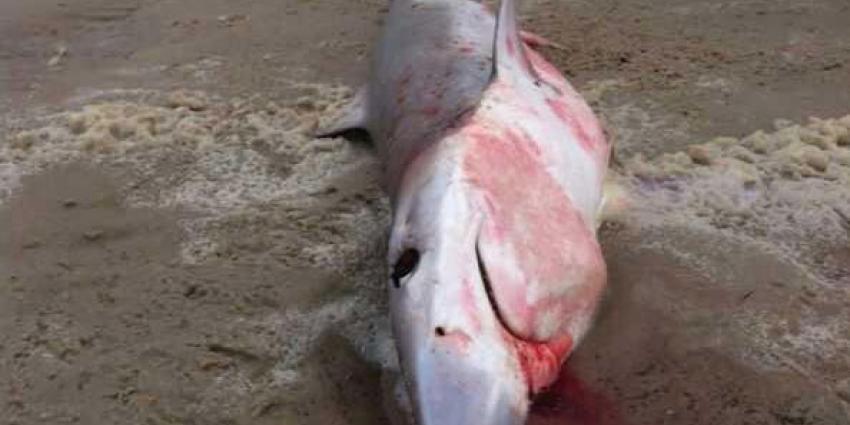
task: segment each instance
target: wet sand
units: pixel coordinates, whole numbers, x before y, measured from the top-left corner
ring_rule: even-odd
[[[343,140],[314,141],[306,134],[342,104],[366,71],[369,46],[385,9],[383,0],[259,1],[40,0],[0,3],[0,423],[404,424],[396,398],[398,374],[386,316],[383,254],[389,210],[378,186],[378,168],[368,146]],[[849,424],[850,416],[850,117],[850,19],[850,5],[841,1],[711,1],[560,2],[523,1],[524,26],[562,45],[545,51],[591,101],[619,150],[618,174],[633,204],[603,226],[602,237],[611,285],[594,329],[568,363],[560,382],[536,405],[530,424]]]

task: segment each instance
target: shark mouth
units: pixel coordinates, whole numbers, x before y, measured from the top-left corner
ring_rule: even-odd
[[[495,298],[491,281],[481,254],[478,244],[476,243],[476,256],[479,273],[493,313],[497,320],[504,340],[513,348],[513,353],[519,366],[528,387],[528,395],[529,399],[544,391],[556,381],[562,365],[573,347],[573,338],[569,334],[544,342],[531,341],[516,334],[507,324]]]

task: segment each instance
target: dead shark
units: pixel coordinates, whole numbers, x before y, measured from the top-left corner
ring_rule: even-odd
[[[502,0],[497,17],[483,3],[470,0],[393,0],[374,54],[370,82],[362,89],[333,126],[322,131],[327,136],[358,128],[369,132],[384,165],[384,178],[394,213],[388,252],[388,276],[393,334],[417,421],[421,425],[518,425],[525,421],[531,397],[554,382],[564,361],[588,330],[606,281],[606,268],[596,236],[603,199],[603,187],[611,149],[592,110],[556,68],[534,49],[542,39],[519,31],[514,0]]]

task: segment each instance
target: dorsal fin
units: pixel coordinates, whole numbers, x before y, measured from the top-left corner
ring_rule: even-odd
[[[496,20],[496,26],[493,50],[493,61],[492,80],[497,79],[501,74],[522,71],[535,81],[540,81],[538,74],[531,64],[526,54],[517,21],[517,12],[514,0],[501,0],[500,8]]]

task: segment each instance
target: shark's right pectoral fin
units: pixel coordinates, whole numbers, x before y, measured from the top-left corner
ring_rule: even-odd
[[[366,130],[366,126],[368,117],[368,89],[364,86],[358,90],[352,99],[332,118],[320,126],[314,135],[320,138],[332,137],[339,136],[350,131],[357,130]]]

